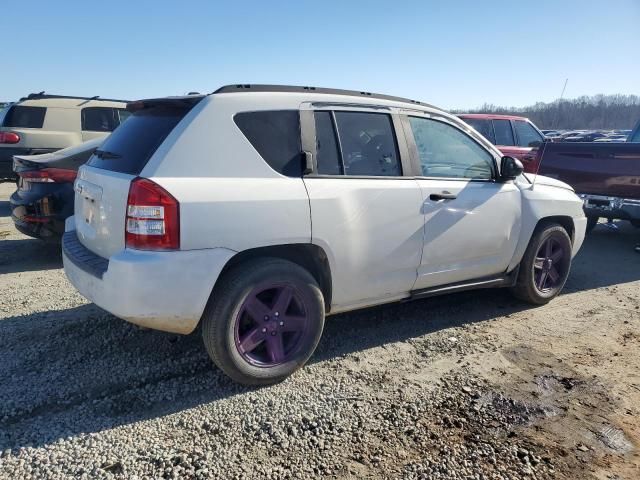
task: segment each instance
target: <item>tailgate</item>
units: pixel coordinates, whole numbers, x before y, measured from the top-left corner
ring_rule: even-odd
[[[76,230],[80,242],[91,251],[102,257],[107,258],[125,248],[125,223],[126,209],[129,187],[134,175],[90,167],[86,165],[80,168],[75,185],[75,204],[74,209]]]
[[[79,169],[75,187],[75,224],[79,241],[92,252],[106,259],[125,248],[125,223],[128,197],[131,181],[141,173],[146,164],[170,133],[192,108],[202,97],[193,98],[165,99],[135,102],[133,114],[113,132],[93,154],[87,163]]]
[[[539,173],[546,176],[558,179],[572,186],[577,193],[640,199],[640,144],[628,143],[598,143],[547,143],[544,148]]]

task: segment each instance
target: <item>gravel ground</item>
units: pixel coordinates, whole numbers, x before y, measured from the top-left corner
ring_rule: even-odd
[[[615,232],[599,226],[576,259],[565,293],[546,307],[532,308],[516,302],[505,291],[479,291],[407,303],[396,304],[328,318],[322,342],[309,365],[287,381],[269,388],[251,389],[233,384],[210,363],[198,335],[180,336],[141,329],[111,316],[79,296],[65,278],[58,249],[16,233],[9,215],[10,184],[0,186],[0,478],[302,478],[386,478],[463,479],[640,478],[640,359],[637,352],[640,342],[640,256],[631,250],[640,237],[638,231],[626,226]]]

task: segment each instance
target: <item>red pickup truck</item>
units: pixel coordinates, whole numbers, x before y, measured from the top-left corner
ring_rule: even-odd
[[[544,142],[545,137],[535,125],[525,117],[507,115],[487,114],[460,114],[458,116],[480,133],[492,143],[506,156],[510,156],[519,159],[523,164],[527,173],[535,173],[537,169],[537,159],[538,147]]]
[[[584,201],[584,209],[589,221],[587,230],[593,229],[600,218],[629,220],[633,225],[640,228],[640,121],[624,143],[600,143],[596,142],[560,143],[546,143],[539,151],[540,158],[533,163],[539,163],[539,174],[558,179],[572,186]]]

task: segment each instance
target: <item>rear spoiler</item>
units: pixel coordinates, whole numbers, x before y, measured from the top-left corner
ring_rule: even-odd
[[[190,96],[169,97],[149,99],[140,100],[127,103],[126,109],[131,112],[133,112],[154,107],[167,107],[191,109],[207,95],[188,95]]]

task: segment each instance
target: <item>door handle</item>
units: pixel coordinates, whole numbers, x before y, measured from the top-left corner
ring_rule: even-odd
[[[457,195],[446,191],[443,191],[443,192],[431,194],[428,198],[433,201],[446,200],[452,200],[457,198]]]

